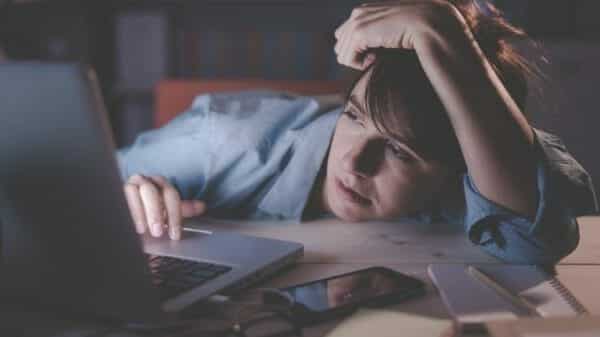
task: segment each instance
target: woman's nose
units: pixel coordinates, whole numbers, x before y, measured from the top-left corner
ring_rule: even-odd
[[[374,175],[378,164],[377,141],[366,139],[354,143],[342,157],[342,169],[348,172],[364,177]]]

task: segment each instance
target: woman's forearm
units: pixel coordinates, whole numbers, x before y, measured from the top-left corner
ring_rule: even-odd
[[[469,173],[480,193],[492,201],[525,216],[531,217],[535,214],[537,202],[535,158],[533,154],[533,132],[521,111],[500,80],[463,23],[458,20],[446,26],[443,30],[424,32],[414,45],[424,69],[448,114],[456,134],[464,156]]]

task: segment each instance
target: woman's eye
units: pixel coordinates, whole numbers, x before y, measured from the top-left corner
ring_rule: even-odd
[[[392,142],[388,141],[386,143],[386,147],[391,151],[393,155],[399,159],[406,161],[412,160],[411,159],[411,158],[406,151],[405,151],[399,147],[394,145]]]
[[[345,110],[343,113],[351,120],[353,121],[357,121],[358,120],[358,116],[356,114],[349,110]]]

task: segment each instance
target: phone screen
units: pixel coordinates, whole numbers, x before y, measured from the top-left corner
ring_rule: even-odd
[[[290,296],[297,303],[302,304],[308,309],[314,312],[323,312],[341,307],[364,302],[378,297],[389,296],[408,297],[424,287],[424,283],[417,279],[386,268],[371,268],[367,269],[286,288],[279,290]]]

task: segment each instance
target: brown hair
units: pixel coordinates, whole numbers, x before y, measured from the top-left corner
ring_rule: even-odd
[[[361,78],[371,71],[364,94],[366,112],[380,132],[393,137],[392,127],[398,124],[398,115],[389,113],[404,108],[409,112],[409,126],[420,153],[429,159],[435,160],[459,172],[464,172],[466,168],[459,144],[444,107],[423,70],[415,52],[407,50],[380,48],[372,51],[377,55],[375,61],[354,79],[346,92],[346,101]],[[538,70],[523,57],[513,46],[510,40],[519,39],[534,43],[523,31],[507,22],[500,11],[485,0],[449,0],[462,14],[486,57],[519,107],[523,109],[528,92],[526,79],[537,75]]]

